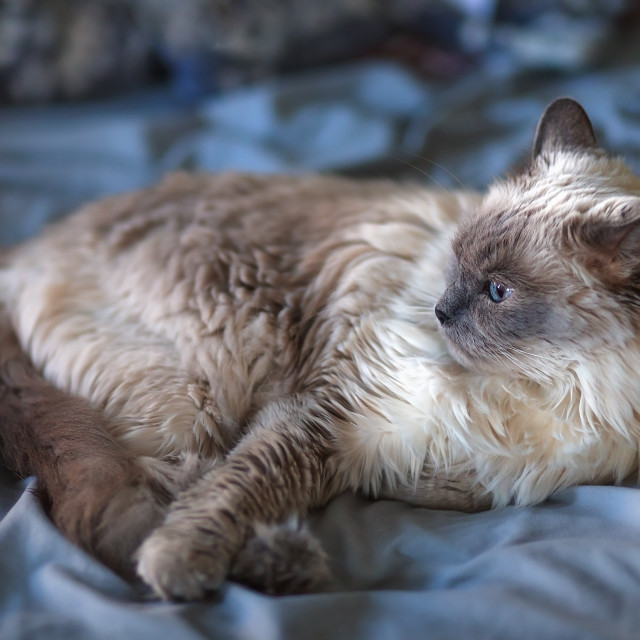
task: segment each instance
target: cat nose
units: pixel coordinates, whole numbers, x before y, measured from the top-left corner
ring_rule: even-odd
[[[445,326],[455,321],[468,310],[469,306],[468,295],[464,286],[454,283],[448,287],[437,302],[434,310],[437,319],[441,326]]]
[[[435,308],[435,314],[437,319],[441,325],[444,325],[450,318],[450,316],[443,310],[442,306],[438,303]]]

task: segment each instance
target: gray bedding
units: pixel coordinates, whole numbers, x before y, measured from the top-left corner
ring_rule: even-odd
[[[0,639],[185,638],[268,640],[280,638],[331,639],[491,638],[634,639],[640,637],[640,491],[632,487],[581,487],[565,490],[535,508],[509,508],[472,515],[415,508],[389,501],[372,502],[352,495],[341,496],[312,518],[312,526],[331,555],[335,580],[328,593],[279,598],[265,596],[231,583],[206,602],[189,604],[152,602],[144,590],[128,584],[64,539],[50,523],[32,492],[35,479],[18,480],[0,466]],[[0,238],[4,245],[32,234],[44,223],[87,199],[147,184],[175,167],[266,171],[336,170],[359,175],[393,175],[448,186],[482,186],[525,154],[543,105],[558,95],[570,95],[584,103],[604,144],[640,167],[640,70],[623,66],[568,78],[530,78],[526,83],[516,76],[484,73],[451,88],[422,84],[398,67],[385,63],[368,63],[262,85],[187,106],[155,94],[95,105],[6,110],[0,114]]]

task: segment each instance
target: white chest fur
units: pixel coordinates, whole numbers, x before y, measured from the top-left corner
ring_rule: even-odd
[[[638,467],[638,437],[633,428],[617,428],[588,406],[580,379],[571,372],[548,389],[534,383],[497,375],[487,376],[467,371],[452,359],[432,317],[415,313],[416,306],[408,302],[406,296],[395,304],[395,316],[381,322],[375,354],[367,360],[377,362],[378,368],[362,377],[375,381],[376,393],[373,402],[353,416],[351,427],[340,432],[343,470],[351,484],[375,495],[385,487],[416,479],[421,471],[470,476],[492,496],[494,505],[536,503],[560,488],[580,483],[622,480]],[[422,299],[433,299],[438,294],[436,280],[422,279]],[[603,409],[613,415],[613,408]]]

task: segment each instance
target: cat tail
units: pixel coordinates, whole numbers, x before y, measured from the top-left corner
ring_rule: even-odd
[[[40,375],[22,348],[12,325],[8,310],[0,302],[0,446],[6,465],[20,476],[36,475],[39,493],[52,519],[68,538],[97,557],[120,574],[129,577],[134,574],[132,555],[147,534],[160,523],[170,496],[108,432],[104,417],[81,399],[55,388]]]

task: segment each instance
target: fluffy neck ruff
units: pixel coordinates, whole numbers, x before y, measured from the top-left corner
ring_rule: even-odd
[[[396,308],[396,313],[381,323],[376,341],[364,357],[370,363],[376,363],[367,377],[375,392],[356,410],[349,426],[339,434],[342,449],[341,468],[351,486],[377,495],[383,487],[415,482],[422,470],[454,476],[471,473],[492,497],[495,507],[513,502],[521,505],[539,502],[560,488],[581,483],[620,481],[637,468],[640,437],[640,402],[635,391],[635,372],[640,370],[640,353],[636,344],[622,353],[586,354],[583,360],[566,363],[563,374],[543,382],[506,375],[484,375],[468,371],[453,360],[433,320],[411,315],[416,306],[404,300]]]

